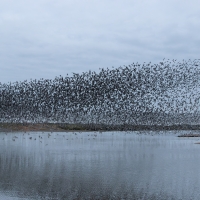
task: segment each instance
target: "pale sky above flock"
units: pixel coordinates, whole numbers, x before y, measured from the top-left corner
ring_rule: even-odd
[[[200,51],[200,2],[196,0],[94,0],[7,0],[0,0],[0,82],[4,83],[34,79],[46,78],[52,79],[59,75],[66,76],[66,74],[79,73],[90,70],[98,72],[99,68],[109,68],[132,64],[134,62],[151,62],[156,63],[165,58],[182,60],[193,59],[199,59]]]

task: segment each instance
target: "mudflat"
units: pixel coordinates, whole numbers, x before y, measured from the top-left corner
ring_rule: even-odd
[[[160,131],[167,130],[165,131],[172,130],[200,130],[200,125],[190,125],[186,124],[178,125],[131,125],[127,124],[119,125],[115,125],[95,124],[78,124],[58,123],[0,123],[0,132],[22,132],[37,131],[52,132],[56,132],[77,131],[141,131],[145,130],[154,131]],[[192,134],[185,134],[187,135],[182,135],[182,137],[197,137],[196,135]]]
[[[58,131],[60,132],[65,131],[67,131],[61,128],[60,128],[58,124],[54,124],[38,123],[1,123],[0,126],[0,132],[16,132],[23,131],[21,132],[38,131],[54,131],[52,132]]]

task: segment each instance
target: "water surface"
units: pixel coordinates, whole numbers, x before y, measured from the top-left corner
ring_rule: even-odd
[[[178,134],[188,133],[187,131],[147,132],[92,132],[44,133],[40,132],[20,133],[0,133],[0,199],[10,200],[21,199],[188,199],[199,199],[200,193],[200,145],[194,143],[200,140],[197,138],[177,138]]]

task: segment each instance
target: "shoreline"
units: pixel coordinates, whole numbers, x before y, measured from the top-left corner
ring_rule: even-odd
[[[122,125],[115,125],[95,124],[77,124],[57,123],[0,123],[0,132],[30,132],[34,131],[53,132],[62,132],[81,131],[79,132],[88,131],[146,131],[162,131],[183,130],[200,130],[200,125],[190,125],[186,124],[180,125],[150,125],[130,125],[126,124]]]

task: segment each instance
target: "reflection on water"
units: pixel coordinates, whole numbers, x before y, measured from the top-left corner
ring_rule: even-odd
[[[199,199],[200,194],[199,190],[200,186],[200,145],[194,143],[199,139],[193,138],[178,138],[174,132],[155,132],[139,134],[136,132],[105,132],[101,133],[97,132],[71,133],[33,133],[0,133],[0,199],[88,199]],[[179,135],[184,132],[178,132]]]

